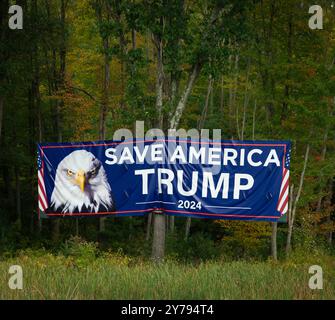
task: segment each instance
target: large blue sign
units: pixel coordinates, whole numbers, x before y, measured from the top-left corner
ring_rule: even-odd
[[[108,216],[113,215],[143,215],[155,210],[160,210],[169,215],[176,215],[206,218],[269,221],[277,221],[288,209],[289,166],[290,160],[290,142],[284,141],[219,141],[164,138],[148,140],[104,141],[93,142],[50,144],[38,144],[38,174],[39,208],[42,217]]]

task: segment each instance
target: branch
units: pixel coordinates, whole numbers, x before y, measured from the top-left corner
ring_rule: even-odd
[[[71,86],[67,86],[67,89],[77,90],[85,94],[86,95],[92,100],[97,103],[101,104],[101,102],[97,100],[97,99],[84,89],[77,87]]]

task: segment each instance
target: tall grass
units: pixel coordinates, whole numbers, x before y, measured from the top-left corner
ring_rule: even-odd
[[[99,257],[86,258],[60,255],[54,255],[43,252],[39,255],[25,252],[14,258],[9,258],[0,262],[0,299],[7,299],[335,299],[335,265],[332,257],[311,257],[310,261],[299,261],[299,258],[279,263],[267,262],[251,262],[243,261],[231,262],[215,261],[200,263],[196,265],[179,263],[175,261],[168,261],[160,265],[155,265],[148,261],[133,260],[127,257],[116,254],[105,254]],[[318,264],[323,267],[324,279],[323,290],[311,290],[308,286],[309,274],[308,269],[311,264]],[[11,264],[21,265],[23,269],[23,290],[11,290],[8,286],[9,275],[8,269]]]

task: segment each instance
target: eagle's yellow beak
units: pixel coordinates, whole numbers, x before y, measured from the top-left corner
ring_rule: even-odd
[[[85,176],[85,172],[83,170],[79,170],[76,175],[75,180],[76,184],[80,187],[81,191],[84,192],[85,186],[85,181],[86,183]]]

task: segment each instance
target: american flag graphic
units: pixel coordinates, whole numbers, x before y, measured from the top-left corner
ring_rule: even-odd
[[[38,152],[38,161],[37,159],[38,167],[38,198],[39,208],[41,211],[45,211],[48,207],[48,203],[47,199],[45,186],[44,181],[44,165],[41,156],[40,152]]]
[[[289,175],[290,171],[289,169],[290,163],[291,151],[289,147],[288,149],[285,156],[285,161],[283,171],[282,179],[279,197],[278,202],[277,209],[281,214],[282,215],[286,213],[288,209],[289,191]]]

